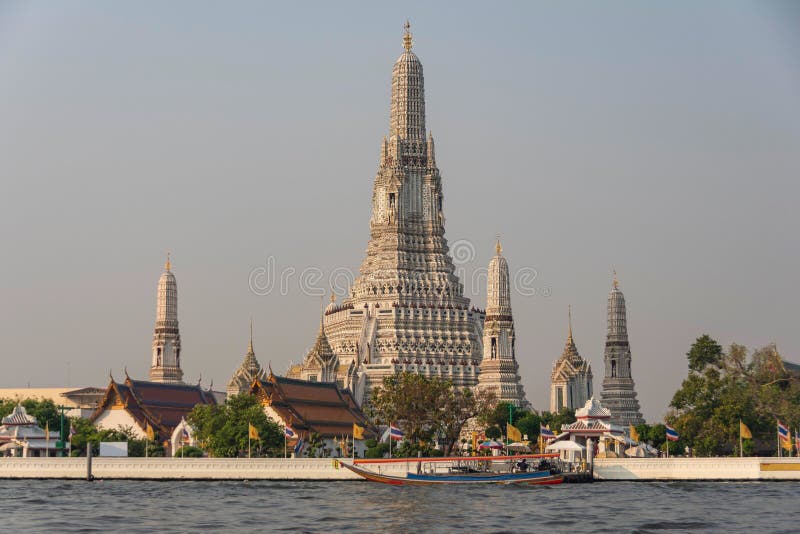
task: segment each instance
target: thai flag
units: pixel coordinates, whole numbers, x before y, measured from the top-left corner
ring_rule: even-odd
[[[286,440],[287,439],[292,439],[296,437],[296,434],[292,428],[288,426],[285,426],[285,430],[284,431]]]
[[[395,427],[392,423],[390,426],[389,438],[398,441],[403,440],[404,434],[398,427]]]
[[[552,430],[544,426],[540,426],[540,436],[545,439],[554,439],[556,436]]]
[[[303,439],[299,439],[297,443],[294,448],[294,452],[297,457],[300,454],[303,449],[305,445]]]
[[[800,451],[800,433],[799,435],[797,429],[795,432],[795,446],[798,451]]]
[[[679,439],[679,435],[677,431],[672,427],[668,425],[665,425],[666,429],[666,439],[669,441],[678,441]]]
[[[788,426],[785,425],[778,420],[777,425],[778,435],[782,441],[790,441],[790,434]]]
[[[76,434],[76,430],[74,426],[75,425],[70,425],[68,440],[71,441],[73,436]]]
[[[186,427],[182,427],[182,437],[181,442],[186,443],[190,442],[190,436]]]

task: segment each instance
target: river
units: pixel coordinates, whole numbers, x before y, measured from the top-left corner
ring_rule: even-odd
[[[0,515],[9,532],[193,532],[202,531],[251,532],[259,531],[288,532],[442,532],[466,530],[472,532],[723,532],[797,532],[800,513],[800,483],[794,482],[653,482],[609,482],[548,487],[393,487],[365,482],[308,482],[112,481],[0,480]]]

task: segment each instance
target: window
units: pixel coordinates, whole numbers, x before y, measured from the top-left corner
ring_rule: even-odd
[[[497,355],[497,338],[492,336],[491,341],[491,359],[496,359]]]
[[[318,375],[309,375],[308,380],[311,382],[318,382]]]
[[[611,359],[611,376],[612,378],[616,378],[617,374],[617,363],[615,359]]]
[[[389,196],[389,205],[390,209],[394,209],[395,207],[395,193],[390,193]]]

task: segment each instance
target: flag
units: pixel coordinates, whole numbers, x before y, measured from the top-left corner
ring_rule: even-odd
[[[365,440],[364,439],[364,427],[362,427],[354,423],[353,424],[353,439]]]
[[[790,441],[790,434],[788,426],[783,424],[779,419],[777,425],[778,434],[781,441]]]
[[[294,448],[295,457],[296,456],[298,456],[302,451],[305,446],[304,440],[300,438]]]
[[[390,431],[389,435],[390,439],[392,439],[398,441],[402,440],[404,436],[404,433],[397,427],[396,427],[392,424],[390,424]]]
[[[288,426],[285,426],[284,430],[284,434],[286,439],[292,439],[296,437],[296,434],[292,428]]]
[[[45,438],[48,442],[50,438],[49,423],[50,422],[46,422],[45,431]]]
[[[798,450],[796,451],[800,451],[800,433],[799,435],[797,429],[795,432],[795,448]]]
[[[181,438],[182,443],[189,443],[191,438],[185,425],[182,429],[182,440]]]
[[[750,429],[740,420],[740,424],[739,429],[741,438],[746,439],[752,439],[752,433]]]
[[[672,427],[668,425],[665,425],[666,429],[666,439],[669,441],[678,441],[679,439],[679,435],[677,431]]]
[[[73,436],[77,434],[75,427],[71,423],[70,427],[68,439],[71,441]]]
[[[261,440],[258,431],[256,427],[249,423],[248,424],[248,433],[249,439]]]
[[[547,426],[541,426],[540,424],[540,436],[544,438],[545,439],[554,439],[556,436],[553,431],[549,429],[549,425]]]
[[[472,432],[471,436],[472,442],[472,450],[477,452],[478,448],[478,433],[476,432]]]
[[[155,439],[155,434],[154,430],[149,423],[146,423],[146,434],[147,440],[152,441],[156,440]]]
[[[507,422],[506,429],[506,434],[509,440],[516,441],[522,441],[522,435],[520,430],[514,426]]]
[[[631,423],[630,428],[630,436],[631,440],[638,442],[640,441],[640,437],[635,427]]]

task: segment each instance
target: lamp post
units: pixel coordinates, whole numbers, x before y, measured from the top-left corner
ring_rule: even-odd
[[[59,439],[56,443],[56,448],[61,450],[61,455],[64,456],[65,445],[64,428],[64,424],[65,420],[64,413],[65,410],[71,408],[63,405],[58,405],[57,407],[60,411],[60,428]]]

